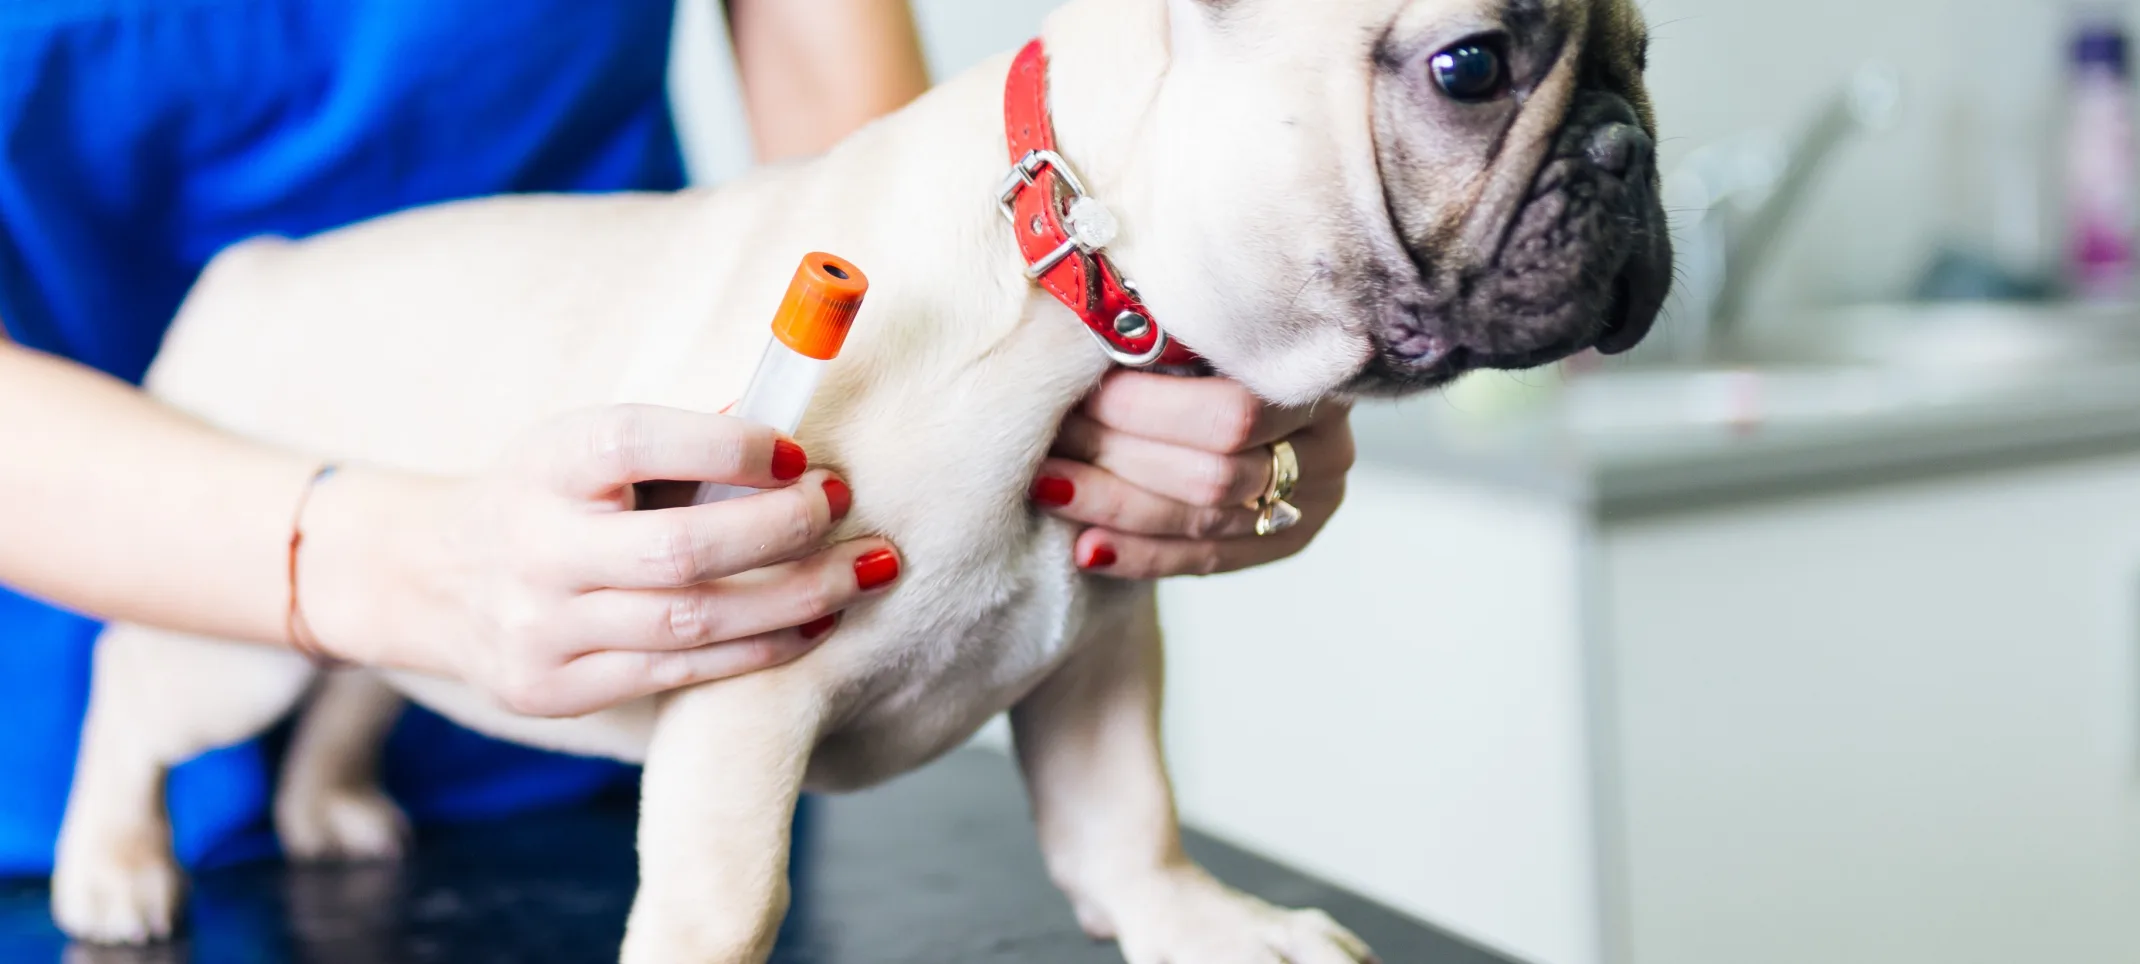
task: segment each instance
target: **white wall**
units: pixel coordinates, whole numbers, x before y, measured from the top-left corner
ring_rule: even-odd
[[[723,18],[718,11],[718,0],[680,0],[671,88],[687,157],[697,179],[716,183],[746,170],[750,159],[747,128],[736,98],[733,70]],[[993,54],[1011,50],[1038,33],[1043,17],[1061,0],[912,0],[933,74],[940,79],[956,73]]]

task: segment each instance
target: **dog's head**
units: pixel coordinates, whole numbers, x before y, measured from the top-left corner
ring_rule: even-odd
[[[1139,218],[1122,252],[1162,322],[1220,368],[1276,401],[1302,402],[1333,393],[1392,394],[1440,385],[1471,369],[1536,367],[1591,347],[1623,352],[1644,337],[1667,295],[1671,262],[1654,155],[1655,123],[1643,82],[1648,34],[1631,0],[1168,0],[1170,61],[1139,135],[1156,158],[1136,192]]]

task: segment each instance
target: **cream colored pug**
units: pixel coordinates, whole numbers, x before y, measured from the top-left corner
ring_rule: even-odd
[[[277,811],[292,853],[377,854],[394,848],[401,817],[374,785],[350,780],[398,704],[376,679],[475,730],[544,747],[645,763],[640,885],[621,955],[628,962],[762,962],[785,910],[790,817],[800,791],[860,788],[921,766],[1009,710],[1049,868],[1086,928],[1139,964],[1338,963],[1370,960],[1363,943],[1321,912],[1278,909],[1220,884],[1183,856],[1159,739],[1160,645],[1152,586],[1087,579],[1072,563],[1072,526],[1034,516],[1024,496],[1056,425],[1113,363],[1070,309],[1034,284],[997,194],[1007,175],[1004,57],[952,81],[817,160],[765,171],[731,187],[666,196],[498,198],[411,212],[296,244],[251,243],[218,259],[185,308],[149,380],[160,398],[232,430],[293,447],[436,472],[471,471],[518,431],[565,410],[620,400],[713,410],[740,394],[797,257],[816,249],[847,256],[872,277],[872,296],[800,434],[809,451],[864,493],[839,535],[884,534],[902,548],[908,573],[896,589],[851,611],[833,642],[784,667],[568,720],[517,715],[457,683],[411,674],[333,673],[302,724]],[[1073,0],[1047,22],[1049,104],[1063,157],[1121,225],[1105,250],[1166,332],[1272,401],[1428,390],[1476,367],[1532,367],[1590,347],[1621,351],[1642,338],[1664,298],[1670,270],[1644,84],[1645,29],[1631,0]],[[313,688],[318,669],[295,654],[117,625],[103,636],[82,756],[58,855],[53,914],[68,933],[91,941],[138,941],[169,934],[180,890],[159,789],[168,766],[266,729]]]

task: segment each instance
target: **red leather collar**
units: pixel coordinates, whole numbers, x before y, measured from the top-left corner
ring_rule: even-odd
[[[1043,42],[1036,38],[1021,51],[1010,70],[1005,99],[1005,118],[1012,169],[1001,186],[999,200],[1004,214],[1012,225],[1028,268],[1027,274],[1080,317],[1115,362],[1130,367],[1191,365],[1198,357],[1185,346],[1169,337],[1105,252],[1117,229],[1112,215],[1087,192],[1069,165],[1056,150],[1047,97],[1047,62]]]

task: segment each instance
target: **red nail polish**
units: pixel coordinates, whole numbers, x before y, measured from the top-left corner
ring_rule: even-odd
[[[1095,545],[1085,553],[1085,557],[1080,564],[1081,568],[1088,569],[1100,569],[1110,567],[1118,561],[1117,553],[1109,546],[1103,543]]]
[[[823,488],[830,510],[831,519],[835,522],[842,520],[849,514],[852,506],[852,493],[850,487],[837,478],[827,478],[823,484]]]
[[[1058,508],[1071,504],[1075,500],[1076,491],[1074,483],[1067,479],[1054,477],[1041,477],[1034,482],[1029,493],[1030,498],[1041,505]]]
[[[898,578],[901,566],[898,556],[889,549],[878,549],[865,554],[857,559],[854,564],[859,588],[866,592],[883,587]]]
[[[808,458],[801,446],[787,439],[777,439],[774,444],[771,466],[771,474],[778,481],[791,481],[803,475],[808,466]]]
[[[798,633],[804,641],[813,641],[827,634],[835,628],[839,620],[838,614],[824,616],[810,622],[798,628]]]

